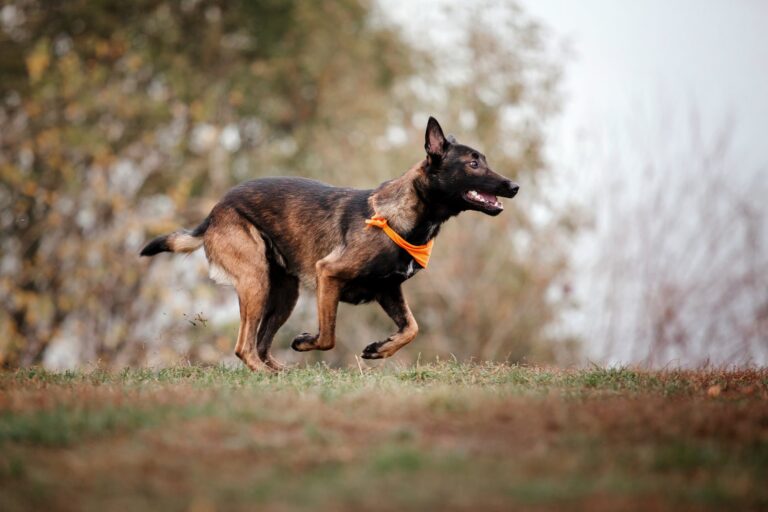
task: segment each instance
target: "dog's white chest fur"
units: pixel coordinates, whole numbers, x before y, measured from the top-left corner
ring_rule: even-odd
[[[411,260],[406,270],[406,279],[409,279],[411,277],[422,268],[422,267],[416,264],[415,260]]]
[[[222,267],[214,263],[210,263],[209,268],[209,277],[219,285],[234,285],[234,283],[231,275],[225,271]]]

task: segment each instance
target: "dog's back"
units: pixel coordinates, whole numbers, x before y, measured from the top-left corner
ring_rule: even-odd
[[[231,221],[230,213],[234,212],[241,220],[257,229],[266,242],[270,257],[292,274],[300,277],[304,284],[314,287],[315,263],[334,249],[344,243],[351,227],[358,229],[364,226],[364,220],[371,215],[368,201],[371,191],[332,187],[317,181],[301,178],[265,178],[244,183],[230,190],[213,209],[210,215],[212,228],[219,224],[218,218],[226,219],[225,225]],[[205,243],[209,255],[217,253],[216,245]]]
[[[364,226],[364,220],[372,215],[368,200],[372,191],[335,187],[310,179],[294,177],[272,177],[245,182],[231,189],[214,207],[207,218],[194,230],[184,230],[156,238],[145,247],[140,255],[151,256],[161,252],[190,252],[204,246],[211,268],[211,276],[216,282],[232,284],[232,277],[238,270],[224,267],[219,254],[222,250],[231,251],[231,244],[227,240],[230,235],[238,237],[243,232],[265,244],[265,256],[285,269],[289,274],[299,277],[302,283],[311,289],[315,287],[315,263],[334,249],[344,243],[351,227],[358,229]]]

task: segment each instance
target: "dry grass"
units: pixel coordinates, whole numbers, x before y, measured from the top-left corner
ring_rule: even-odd
[[[512,508],[613,510],[684,509],[765,509],[768,505],[768,373],[766,369],[645,372],[628,369],[559,370],[499,365],[465,365],[441,363],[407,369],[392,368],[333,370],[317,366],[278,375],[255,375],[239,369],[183,367],[156,371],[49,373],[34,369],[0,374],[0,510],[329,510],[508,509]]]

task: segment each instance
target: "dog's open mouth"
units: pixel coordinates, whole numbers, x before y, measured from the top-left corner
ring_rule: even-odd
[[[493,212],[499,212],[504,209],[503,205],[494,194],[483,192],[479,192],[475,190],[469,190],[463,194],[463,198],[469,203],[479,207],[484,211]]]

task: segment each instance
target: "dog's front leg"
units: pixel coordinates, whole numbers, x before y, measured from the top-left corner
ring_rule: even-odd
[[[327,257],[317,262],[316,266],[317,280],[317,299],[319,328],[318,334],[302,333],[294,339],[291,346],[296,351],[322,350],[331,350],[335,344],[335,333],[337,310],[341,289],[344,283],[344,267],[334,253]]]
[[[401,348],[412,341],[418,333],[418,326],[402,292],[402,288],[398,285],[380,293],[377,297],[377,301],[385,311],[394,321],[398,328],[397,332],[385,340],[372,343],[363,350],[362,357],[368,359],[378,359],[390,357]]]

